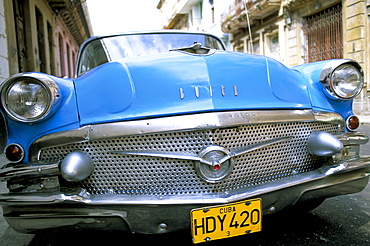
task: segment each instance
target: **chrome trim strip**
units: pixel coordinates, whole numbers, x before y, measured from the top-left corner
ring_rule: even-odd
[[[337,114],[338,113],[329,112],[317,111],[313,111],[314,116],[315,120],[319,122],[323,122],[337,124],[339,130],[344,131],[345,126],[345,122],[341,115]]]
[[[38,139],[30,146],[29,155],[29,160],[32,162],[39,162],[39,151],[44,148],[51,146],[55,146],[62,145],[70,143],[76,143],[85,142],[89,140],[90,130],[91,132],[90,126],[87,126],[76,129],[67,131],[58,132],[46,135]]]
[[[50,163],[42,165],[29,165],[17,167],[18,166],[14,167],[13,166],[1,169],[0,170],[0,182],[9,180],[9,179],[17,177],[19,178],[25,176],[32,176],[30,175],[42,177],[48,176],[59,175],[60,173],[59,166],[60,162],[56,162],[58,163]]]
[[[132,151],[112,151],[111,153],[119,154],[124,155],[137,155],[141,156],[160,157],[165,158],[176,159],[189,160],[198,161],[207,165],[213,166],[216,164],[221,164],[227,161],[231,158],[248,153],[255,150],[266,147],[270,145],[291,139],[291,137],[283,137],[281,138],[273,139],[260,142],[246,146],[242,146],[230,149],[226,155],[218,160],[214,160],[210,161],[202,157],[200,152],[198,156],[190,153],[174,152],[154,152]],[[212,145],[216,147],[221,147],[219,146]]]
[[[355,145],[363,145],[369,142],[369,138],[368,136],[361,133],[353,132],[351,132],[349,133],[339,135],[335,135],[336,138],[343,143],[344,146]]]
[[[296,122],[311,122],[315,121],[337,123],[339,128],[344,129],[344,120],[339,114],[313,111],[308,110],[275,110],[243,111],[216,112],[164,117],[149,119],[109,123],[85,126],[77,129],[49,134],[38,139],[31,145],[29,154],[31,162],[39,162],[39,151],[46,147],[85,142],[92,140],[106,139],[121,136],[138,135],[165,132],[172,132],[211,129],[233,127],[245,125],[273,123]]]

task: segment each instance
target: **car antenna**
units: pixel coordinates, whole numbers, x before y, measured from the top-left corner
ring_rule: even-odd
[[[249,39],[250,50],[253,55],[254,53],[254,51],[253,42],[251,28],[249,16],[249,12],[247,6],[247,0],[244,0],[244,5],[246,13],[247,23],[248,27],[249,37],[250,41]]]

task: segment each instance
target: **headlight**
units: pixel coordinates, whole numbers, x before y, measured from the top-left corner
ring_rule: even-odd
[[[52,113],[59,104],[61,94],[59,88],[52,79],[45,75],[32,73],[32,74],[15,75],[3,83],[1,90],[1,101],[4,108],[9,117],[18,121],[32,123],[44,119]]]
[[[328,93],[332,96],[339,99],[351,99],[355,97],[360,93],[362,88],[364,84],[364,81],[362,69],[358,63],[350,60],[333,60],[327,64],[324,68],[321,73],[320,80],[324,85]]]

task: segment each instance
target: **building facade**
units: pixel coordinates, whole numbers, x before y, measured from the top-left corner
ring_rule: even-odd
[[[9,76],[9,71],[8,66],[9,68],[8,55],[7,42],[6,37],[5,18],[5,12],[4,5],[2,1],[0,1],[0,82],[2,81]]]
[[[231,4],[232,0],[160,0],[157,5],[157,8],[162,12],[162,23],[163,29],[180,29],[194,31],[204,31],[218,36],[224,39],[227,44],[228,36],[221,29],[221,16],[225,9]]]
[[[365,86],[363,92],[355,101],[354,107],[357,114],[370,114],[369,94],[370,90],[370,44],[370,0],[364,0],[246,0],[235,0],[223,14],[221,19],[223,31],[232,34],[230,39],[232,50],[270,56],[289,66],[328,59],[339,58],[354,59],[362,65],[365,73]]]
[[[1,64],[0,79],[1,81],[11,75],[18,73],[31,71],[42,72],[62,77],[74,77],[74,66],[79,46],[83,41],[92,35],[92,30],[88,14],[86,3],[80,0],[0,0],[0,30],[1,34],[0,60]]]

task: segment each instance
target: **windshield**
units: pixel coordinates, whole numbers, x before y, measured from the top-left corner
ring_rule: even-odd
[[[85,46],[81,53],[77,71],[78,76],[87,71],[104,63],[120,59],[166,52],[173,49],[188,47],[197,42],[202,44],[203,47],[219,50],[223,50],[223,44],[216,38],[212,36],[203,34],[179,33],[158,33],[156,34],[135,34],[116,36],[106,37],[92,41]]]

